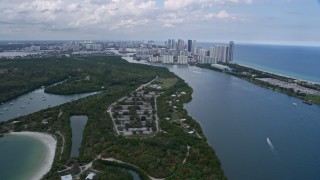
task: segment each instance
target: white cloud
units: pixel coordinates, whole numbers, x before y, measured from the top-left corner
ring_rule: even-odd
[[[227,11],[223,10],[222,10],[217,13],[209,13],[204,16],[206,20],[207,19],[231,19],[235,20],[236,18],[236,16],[234,15],[229,14]]]
[[[252,0],[165,0],[164,2],[164,6],[166,9],[173,10],[178,10],[186,8],[192,6],[198,6],[204,8],[218,6],[238,5],[241,4],[250,4],[254,1]]]
[[[226,10],[218,10],[223,8],[214,9],[213,6],[220,6],[240,4],[250,4],[253,0],[167,0],[163,1],[164,6],[157,4],[155,0],[64,0],[26,0],[22,1],[16,0],[0,0],[0,17],[4,17],[0,22],[0,37],[6,34],[8,28],[13,32],[17,32],[26,33],[30,30],[30,34],[48,34],[54,32],[63,34],[65,32],[74,32],[74,34],[118,34],[132,32],[143,32],[151,30],[158,33],[168,29],[178,29],[182,30],[187,29],[191,30],[196,27],[207,26],[206,21],[209,19],[213,21],[218,20],[225,20],[236,19],[236,15]]]

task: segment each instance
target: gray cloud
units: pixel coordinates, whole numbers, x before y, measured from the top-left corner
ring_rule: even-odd
[[[278,16],[271,20],[267,18],[272,16],[268,13],[264,14],[254,9],[258,6],[266,6],[273,3],[272,0],[162,0],[161,2],[154,0],[0,0],[0,39],[166,39],[170,37],[179,38],[192,38],[200,40],[228,40],[232,39],[239,40],[261,38],[266,38],[263,31],[268,35],[271,27],[275,38],[281,37],[285,38],[286,34],[275,34],[285,32],[286,21],[279,21]],[[293,4],[294,1],[283,0],[276,3]],[[282,13],[291,15],[285,11]],[[292,10],[287,10],[291,12],[297,12]],[[282,29],[277,31],[277,27]]]

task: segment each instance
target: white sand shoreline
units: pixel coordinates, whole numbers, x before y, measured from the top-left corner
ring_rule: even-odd
[[[46,158],[42,161],[42,164],[39,170],[35,173],[31,179],[34,180],[39,180],[46,174],[50,171],[52,165],[54,160],[57,143],[56,139],[52,136],[53,135],[43,133],[35,132],[24,131],[22,132],[12,132],[8,135],[16,135],[23,136],[27,136],[35,138],[39,140],[45,145],[47,150],[46,154]]]
[[[320,82],[308,80],[305,79],[292,76],[286,75],[280,73],[276,73],[271,71],[263,70],[259,68],[252,67],[247,65],[240,64],[236,62],[235,64],[245,67],[257,70],[263,72],[276,75],[288,78],[294,79],[300,81],[304,81],[312,84],[316,84],[320,85]]]

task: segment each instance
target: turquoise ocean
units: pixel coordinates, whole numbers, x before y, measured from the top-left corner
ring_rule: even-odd
[[[252,67],[258,69],[296,78],[302,80],[306,80],[320,83],[320,47],[314,46],[306,46],[284,45],[273,45],[251,44],[237,44],[236,42],[234,52],[234,62],[243,65]],[[215,43],[197,43],[204,48],[209,49],[210,47],[215,45]]]

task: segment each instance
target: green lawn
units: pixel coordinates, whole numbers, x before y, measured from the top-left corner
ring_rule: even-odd
[[[171,87],[177,83],[175,82],[179,81],[175,78],[160,78],[156,81],[161,85],[162,88],[167,89]]]
[[[315,103],[320,104],[320,96],[312,95],[308,95],[307,94],[306,99],[310,100]]]

